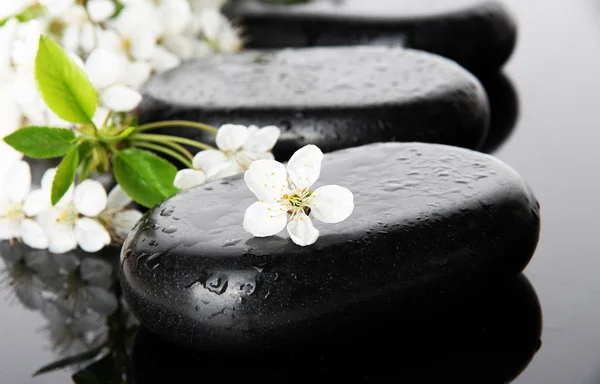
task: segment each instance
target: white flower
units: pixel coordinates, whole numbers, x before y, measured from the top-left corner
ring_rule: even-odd
[[[194,169],[185,169],[178,172],[174,184],[178,189],[187,189],[211,180],[218,179],[243,173],[253,161],[261,159],[274,159],[271,151],[279,137],[280,129],[274,126],[259,128],[255,126],[246,127],[242,125],[227,124],[220,127],[216,136],[216,143],[219,150],[204,150],[196,154],[193,160]]]
[[[273,160],[259,160],[252,163],[244,177],[249,189],[257,196],[260,201],[250,206],[246,211],[243,224],[244,229],[257,237],[271,236],[280,232],[287,225],[287,229],[294,243],[303,246],[312,245],[317,239],[320,233],[313,225],[309,215],[326,223],[337,223],[343,221],[352,213],[354,206],[352,192],[345,188],[335,185],[324,186],[314,190],[309,189],[319,177],[323,155],[320,149],[313,145],[307,145],[294,153],[287,165],[287,174],[285,165]]]
[[[239,31],[235,28],[232,25],[226,17],[215,8],[208,8],[201,12],[200,17],[200,23],[204,36],[217,51],[226,52],[238,52],[242,47],[242,41],[239,35]]]
[[[48,239],[41,225],[37,222],[31,219],[47,207],[43,204],[39,204],[37,200],[35,192],[30,193],[31,185],[31,171],[29,165],[23,161],[19,161],[13,164],[6,174],[2,184],[2,189],[0,193],[0,240],[6,240],[21,239],[27,245],[33,248],[40,249],[44,249],[48,247]]]
[[[49,242],[48,250],[54,253],[63,253],[75,249],[78,245],[86,252],[97,252],[112,242],[108,230],[95,218],[107,207],[107,193],[99,182],[92,180],[85,180],[76,187],[72,187],[55,206],[41,213],[38,218],[48,236]],[[51,168],[45,174],[42,180],[42,189],[48,193],[56,170]]]
[[[124,209],[133,202],[131,199],[118,184],[109,193],[105,210],[99,215],[100,220],[102,221],[112,234],[114,239],[118,241],[123,241],[131,231],[135,225],[142,216],[142,213],[134,209]]]
[[[129,86],[140,87],[147,79],[151,69],[147,66],[138,66],[130,62],[126,56],[102,48],[98,48],[91,53],[85,64],[85,69],[90,81],[97,90],[100,91],[100,99],[105,106],[117,112],[127,112],[136,108],[142,100],[141,94]],[[129,79],[125,79],[128,74]]]

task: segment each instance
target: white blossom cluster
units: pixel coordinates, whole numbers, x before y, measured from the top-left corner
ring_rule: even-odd
[[[107,109],[117,112],[127,112],[133,110],[141,100],[141,96],[137,91],[153,74],[177,67],[183,60],[207,55],[215,51],[238,51],[242,46],[238,31],[219,11],[225,0],[1,0],[0,6],[0,114],[2,121],[0,132],[3,136],[23,126],[29,125],[63,127],[70,127],[48,109],[37,92],[34,75],[34,63],[40,34],[45,34],[55,39],[86,71],[92,83],[97,90],[104,108],[98,108],[98,120],[107,115]]]
[[[138,210],[126,208],[132,201],[118,185],[107,194],[100,182],[88,179],[75,186],[73,185],[65,195],[55,206],[51,205],[51,186],[56,172],[55,168],[48,169],[44,174],[41,181],[41,188],[32,190],[32,177],[29,163],[19,160],[12,164],[0,164],[0,168],[9,167],[4,172],[0,193],[0,240],[21,241],[28,246],[35,249],[47,249],[53,253],[66,253],[79,247],[86,252],[97,252],[112,243],[120,244],[125,238],[142,215]]]

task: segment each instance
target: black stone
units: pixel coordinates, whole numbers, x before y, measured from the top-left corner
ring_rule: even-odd
[[[285,5],[273,5],[260,0],[237,0],[225,11],[233,18],[239,20],[244,28],[248,46],[252,48],[272,48],[370,44],[381,45],[399,45],[431,52],[450,58],[472,71],[477,73],[492,72],[500,68],[512,54],[516,42],[517,30],[514,19],[499,0],[345,0],[341,1],[315,0],[303,4]]]
[[[364,324],[364,328],[334,339],[328,338],[306,346],[260,353],[233,354],[216,351],[191,351],[166,342],[143,327],[137,334],[133,346],[132,360],[134,381],[139,384],[164,383],[175,377],[184,382],[196,382],[201,372],[202,377],[260,377],[261,381],[288,378],[351,378],[353,382],[384,376],[393,377],[405,383],[508,383],[515,379],[527,366],[541,345],[542,316],[539,301],[533,288],[522,274],[479,298],[469,297],[432,312],[424,313],[407,312],[407,307],[398,307],[393,316],[380,316]]]
[[[314,245],[305,248],[294,245],[286,233],[267,238],[254,238],[242,228],[243,213],[256,199],[240,177],[214,182],[179,194],[167,200],[146,214],[124,244],[120,277],[124,294],[132,310],[143,325],[166,339],[191,348],[214,350],[261,348],[311,342],[336,333],[347,334],[356,328],[402,309],[408,317],[414,307],[424,306],[495,284],[522,271],[533,255],[539,235],[539,206],[533,194],[516,172],[493,157],[463,149],[441,145],[388,143],[370,145],[325,155],[321,176],[315,187],[334,183],[351,188],[355,197],[355,210],[348,220],[335,225],[316,225],[322,234]]]
[[[149,122],[180,119],[203,122],[216,126],[226,123],[263,126],[276,124],[284,131],[273,152],[278,159],[286,160],[299,148],[310,143],[318,145],[324,152],[375,142],[400,141],[432,142],[476,149],[482,145],[489,124],[489,108],[483,87],[473,76],[451,61],[431,54],[398,48],[376,47],[350,47],[346,48],[318,48],[275,51],[249,51],[232,55],[219,55],[184,64],[179,68],[153,78],[144,90],[145,97],[139,109],[140,122]],[[169,128],[168,132],[207,141],[215,139],[199,130]]]

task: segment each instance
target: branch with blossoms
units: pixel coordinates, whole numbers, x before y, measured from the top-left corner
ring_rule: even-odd
[[[270,152],[281,133],[277,127],[247,127],[236,125],[224,125],[219,130],[206,124],[188,121],[167,121],[138,125],[135,114],[116,110],[104,110],[99,107],[98,93],[83,68],[49,37],[41,35],[35,60],[35,76],[39,94],[51,112],[71,125],[69,129],[45,126],[31,126],[22,128],[4,137],[4,142],[25,156],[41,159],[62,158],[57,168],[48,170],[42,180],[41,189],[31,192],[31,172],[27,163],[20,161],[6,175],[3,194],[0,198],[0,239],[21,240],[31,247],[58,253],[68,252],[78,246],[86,252],[97,252],[109,244],[120,245],[141,215],[137,210],[125,209],[132,200],[141,205],[150,208],[181,190],[212,180],[244,172],[254,160],[274,158]],[[151,133],[154,129],[178,126],[202,130],[216,135],[217,149],[206,143],[172,135]],[[89,178],[94,173],[112,173],[118,185],[107,195],[100,183]],[[187,169],[179,170],[169,159],[180,162]],[[194,156],[186,147],[193,147],[202,151]]]

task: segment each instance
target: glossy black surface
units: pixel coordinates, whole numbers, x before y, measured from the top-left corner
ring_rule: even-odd
[[[521,275],[487,293],[485,300],[464,299],[457,302],[448,302],[428,312],[410,312],[400,306],[392,309],[384,316],[370,316],[361,329],[341,335],[328,335],[309,346],[278,350],[267,353],[222,354],[216,351],[194,352],[167,343],[145,329],[138,331],[133,348],[133,376],[138,384],[163,383],[174,376],[186,383],[198,379],[199,364],[208,368],[200,368],[207,376],[227,371],[227,376],[248,378],[251,373],[262,380],[305,378],[352,379],[361,381],[381,376],[396,378],[398,382],[425,383],[457,382],[468,383],[505,383],[516,377],[527,365],[540,346],[542,323],[541,309],[535,291],[525,277]]]
[[[450,58],[475,73],[485,73],[497,70],[507,61],[514,49],[517,33],[514,18],[499,0],[344,0],[339,1],[325,0],[313,0],[292,5],[273,5],[260,0],[236,0],[229,6],[228,13],[239,20],[243,26],[249,46],[253,48],[269,48],[348,45],[401,45],[438,54]]]
[[[298,149],[307,144],[316,144],[325,152],[379,141],[414,141],[446,144],[475,149],[480,148],[487,132],[489,121],[489,106],[483,88],[473,76],[451,61],[435,55],[399,48],[375,47],[352,47],[348,48],[315,48],[275,51],[252,51],[239,54],[217,56],[186,63],[181,67],[154,78],[145,88],[145,99],[139,108],[141,121],[146,122],[183,119],[202,122],[217,126],[226,123],[263,126],[278,125],[283,133],[274,149],[275,156],[282,161],[287,159]],[[187,136],[214,140],[198,130],[182,129],[177,132]]]
[[[205,350],[268,348],[317,340],[334,333],[351,334],[369,317],[384,317],[397,308],[408,310],[432,305],[429,301],[480,289],[521,271],[529,261],[536,247],[539,233],[539,207],[534,195],[515,171],[491,156],[455,147],[427,144],[386,143],[363,146],[324,155],[320,178],[314,186],[333,185],[348,186],[354,195],[355,210],[347,220],[335,225],[315,224],[321,234],[316,243],[308,248],[295,245],[286,233],[266,238],[254,238],[241,227],[246,208],[257,200],[240,177],[210,183],[181,193],[165,201],[147,213],[124,243],[120,285],[132,311],[143,325],[167,339],[189,347]]]
[[[541,348],[514,382],[518,384],[597,384],[600,380],[600,299],[598,231],[600,184],[598,180],[600,128],[600,109],[598,103],[600,84],[600,4],[595,0],[553,1],[541,0],[508,0],[519,24],[519,40],[514,54],[506,67],[506,75],[517,90],[519,102],[519,119],[512,132],[504,131],[507,138],[494,154],[517,170],[533,188],[542,205],[543,222],[540,240],[536,254],[524,273],[535,288],[542,309],[543,325]],[[72,382],[70,368],[33,378],[31,374],[43,365],[58,358],[59,353],[51,349],[52,341],[47,330],[48,322],[37,312],[25,309],[7,285],[1,297],[13,298],[0,300],[0,369],[2,382],[24,384],[59,384]],[[196,376],[181,382],[197,383],[206,380],[206,374],[215,372],[204,361],[216,361],[190,353],[195,359],[185,360],[186,352],[159,344],[191,365],[182,367],[159,350],[155,353],[166,362],[140,359],[145,365],[137,364],[140,354],[133,354],[136,378],[144,379],[139,373],[153,373],[160,377],[159,368],[171,374],[169,363],[183,372],[195,371]],[[425,342],[417,346],[422,351],[420,363],[425,365],[428,354],[439,355],[448,348],[434,338],[424,338]],[[217,380],[225,381],[248,356],[224,361],[225,369],[217,371]],[[274,370],[278,357],[271,357],[250,368],[248,376],[259,379],[262,369]],[[455,362],[452,351],[436,359],[441,364],[421,369],[422,374],[428,374],[438,366],[449,369],[448,364]],[[517,338],[527,344],[527,338],[520,332],[523,317],[504,322]],[[477,359],[473,364],[456,366],[466,376],[475,375],[482,366]],[[434,324],[422,331],[436,336],[445,317],[434,317]],[[406,365],[393,361],[399,372],[391,376],[402,378],[401,373],[420,361],[407,360]],[[478,324],[468,323],[466,332],[488,334]],[[514,354],[505,354],[494,361],[501,364],[514,358]],[[352,350],[358,355],[368,356],[373,350]],[[177,375],[172,375],[160,383],[177,382]],[[323,368],[318,354],[314,365]],[[463,344],[459,341],[452,344],[459,350]],[[115,383],[105,377],[101,384]]]

